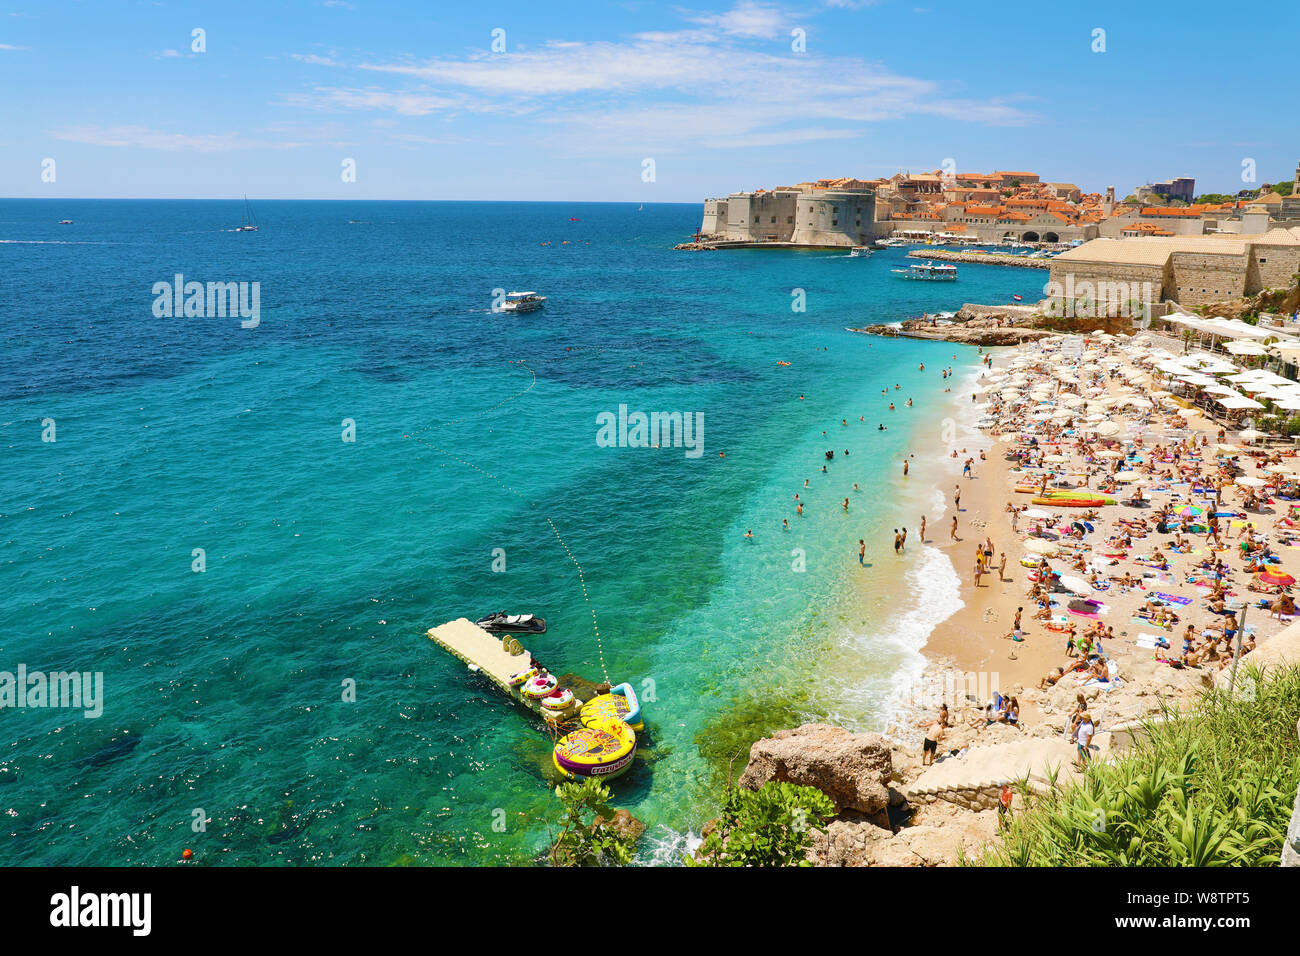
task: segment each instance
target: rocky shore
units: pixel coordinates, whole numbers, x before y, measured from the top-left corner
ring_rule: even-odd
[[[866,334],[936,340],[983,346],[1012,345],[1058,334],[1055,330],[1035,328],[1036,306],[994,306],[966,303],[948,320],[931,316],[907,320],[893,324],[876,324],[849,330]]]

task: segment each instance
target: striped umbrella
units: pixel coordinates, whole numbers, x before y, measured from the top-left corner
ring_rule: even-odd
[[[1256,575],[1257,580],[1263,584],[1283,587],[1292,585],[1296,583],[1296,579],[1288,573],[1282,572],[1265,571]]]

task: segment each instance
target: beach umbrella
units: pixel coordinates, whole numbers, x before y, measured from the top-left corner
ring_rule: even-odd
[[[1286,587],[1296,583],[1296,579],[1289,574],[1281,571],[1267,571],[1256,574],[1256,579],[1260,582],[1267,585]]]
[[[1139,472],[1128,470],[1123,470],[1118,472],[1113,476],[1117,481],[1128,482],[1139,480],[1143,477]]]
[[[1239,453],[1240,449],[1236,446],[1225,444],[1217,444],[1215,447],[1215,452],[1216,456],[1230,456]]]
[[[1042,509],[1032,508],[1021,512],[1022,516],[1034,520],[1050,519],[1052,515]]]
[[[1118,435],[1121,431],[1121,427],[1118,423],[1111,421],[1103,421],[1094,427],[1093,430],[1097,434],[1102,436],[1111,437]]]
[[[1181,516],[1186,517],[1193,517],[1201,515],[1203,513],[1203,509],[1197,506],[1191,505],[1185,505],[1175,513]]]
[[[1059,579],[1059,583],[1068,590],[1077,594],[1083,595],[1092,593],[1093,587],[1086,581],[1075,576],[1063,575]]]
[[[1049,556],[1054,554],[1057,549],[1054,543],[1035,538],[1029,538],[1024,543],[1025,549],[1037,555],[1044,556]]]
[[[1267,484],[1266,480],[1252,476],[1245,476],[1235,479],[1235,484],[1251,487],[1261,487]]]
[[[1096,453],[1096,457],[1107,458],[1122,458],[1126,457],[1125,453],[1112,449],[1104,449]]]
[[[1068,456],[1060,454],[1054,453],[1043,456],[1045,461],[1056,463],[1066,463],[1071,460]]]
[[[1244,441],[1251,442],[1267,436],[1266,434],[1254,429],[1244,429],[1238,433],[1238,438]]]

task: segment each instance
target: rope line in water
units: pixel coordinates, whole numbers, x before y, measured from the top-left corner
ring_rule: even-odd
[[[425,438],[417,437],[446,426],[467,422],[487,415],[524,396],[535,387],[537,380],[536,372],[523,359],[516,362],[512,360],[512,364],[518,364],[531,374],[532,379],[528,387],[506,398],[489,408],[460,419],[436,423],[409,433],[404,436],[489,478],[505,491],[521,500],[532,510],[540,513],[541,509],[528,497],[510,485],[501,477],[488,471],[454,453],[442,448]],[[551,518],[543,512],[542,517],[547,523],[556,539],[577,571],[580,587],[591,617],[601,671],[607,685],[609,679],[596,612],[591,602],[585,580],[585,572]]]

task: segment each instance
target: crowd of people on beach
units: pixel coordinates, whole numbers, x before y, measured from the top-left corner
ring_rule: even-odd
[[[1281,567],[1300,542],[1300,460],[1290,445],[1259,446],[1246,437],[1229,444],[1231,425],[1193,416],[1151,368],[1169,353],[1107,336],[1089,343],[1089,353],[1062,355],[1059,342],[1038,343],[1013,352],[1007,366],[982,377],[978,392],[988,397],[981,424],[1009,465],[1014,491],[1033,500],[1008,501],[1003,515],[1015,539],[998,557],[990,534],[975,546],[974,583],[978,589],[994,571],[1005,588],[1008,562],[1024,567],[1026,599],[1004,636],[1014,644],[1037,643],[1052,635],[1062,643],[1059,662],[1037,682],[1037,690],[1050,691],[1065,681],[1080,687],[1077,705],[1064,730],[1085,762],[1098,727],[1084,693],[1099,697],[1133,679],[1134,665],[1215,671],[1227,668],[1295,618],[1294,578]],[[1022,724],[1015,697],[996,695],[976,721]],[[930,761],[948,721],[927,722],[925,747]],[[967,478],[976,461],[968,455],[961,466]],[[960,510],[960,485],[952,498]],[[955,518],[950,540],[958,541]]]

